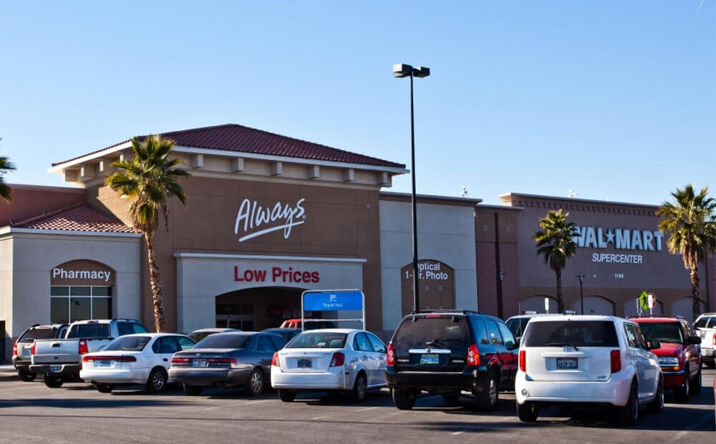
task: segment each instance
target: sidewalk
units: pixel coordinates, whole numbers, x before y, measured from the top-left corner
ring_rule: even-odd
[[[11,365],[0,365],[0,381],[12,380],[16,380],[18,379],[17,372],[13,366]]]

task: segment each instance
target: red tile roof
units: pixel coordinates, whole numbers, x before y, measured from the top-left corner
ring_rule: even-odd
[[[11,224],[11,228],[19,228],[45,230],[74,231],[127,233],[133,232],[132,228],[124,224],[118,219],[99,212],[86,204],[81,204],[56,210],[52,212],[36,216],[17,222]]]
[[[387,161],[326,146],[280,135],[235,124],[221,125],[163,133],[159,136],[175,141],[179,146],[202,148],[247,153],[337,162],[404,169],[406,165]],[[116,144],[109,147],[52,165],[55,166],[120,145]],[[136,137],[142,140],[150,135]]]

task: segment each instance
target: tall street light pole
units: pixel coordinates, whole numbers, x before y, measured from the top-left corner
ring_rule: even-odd
[[[581,310],[581,314],[584,315],[583,291],[583,280],[585,276],[582,272],[576,276],[579,280],[580,288],[580,298]]]
[[[414,120],[413,89],[413,77],[423,78],[430,75],[430,69],[426,67],[415,67],[405,64],[395,64],[393,67],[394,78],[399,78],[410,77],[410,109],[411,131],[411,171],[412,187],[411,191],[412,219],[413,280],[414,305],[413,309],[416,313],[420,307],[419,300],[418,258],[417,221],[416,190],[415,157]]]

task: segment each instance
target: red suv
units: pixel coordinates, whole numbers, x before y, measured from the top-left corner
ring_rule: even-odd
[[[664,377],[664,387],[674,389],[677,397],[681,401],[688,401],[689,394],[699,394],[701,390],[701,353],[700,348],[701,338],[696,336],[688,322],[684,319],[673,317],[659,317],[657,318],[636,318],[631,320],[639,324],[641,329],[647,340],[658,340],[661,344],[660,348],[651,350],[658,358]]]

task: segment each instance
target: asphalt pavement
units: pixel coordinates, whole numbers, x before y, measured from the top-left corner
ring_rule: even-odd
[[[160,395],[145,394],[140,387],[116,390],[110,394],[99,393],[92,386],[82,383],[65,384],[62,388],[50,389],[40,381],[25,383],[18,380],[0,380],[0,442],[50,441],[54,443],[123,442],[155,443],[160,442],[185,443],[229,441],[248,443],[351,443],[462,442],[480,439],[496,439],[502,442],[645,442],[714,442],[714,370],[704,369],[702,393],[686,403],[678,403],[669,395],[664,413],[651,414],[644,411],[636,427],[622,427],[609,420],[609,411],[584,411],[565,418],[557,408],[544,413],[535,424],[524,424],[515,416],[514,393],[501,393],[497,411],[489,413],[475,411],[470,404],[470,398],[463,396],[457,404],[446,405],[440,396],[426,396],[419,398],[413,411],[401,411],[395,408],[386,388],[371,394],[364,403],[354,404],[340,396],[311,393],[302,394],[292,403],[282,403],[273,390],[256,398],[247,397],[241,389],[225,390],[213,388],[201,396],[187,396],[175,389]]]

